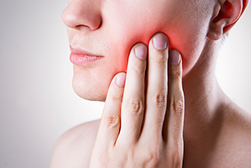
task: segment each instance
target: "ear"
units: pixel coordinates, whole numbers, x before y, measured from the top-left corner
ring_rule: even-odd
[[[249,0],[219,0],[215,6],[214,11],[214,13],[211,19],[208,32],[207,37],[212,40],[219,40],[225,33],[229,31],[232,27],[238,20],[244,11],[247,5]]]

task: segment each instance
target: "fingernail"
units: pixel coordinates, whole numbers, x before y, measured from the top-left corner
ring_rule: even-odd
[[[167,40],[168,40],[167,38],[164,34],[160,33],[159,33],[155,35],[153,39],[153,44],[155,48],[159,50],[163,50],[167,48]]]
[[[146,60],[147,54],[147,50],[146,46],[145,46],[142,44],[138,46],[135,48],[135,55],[139,58],[143,60]]]
[[[118,75],[117,73],[116,80],[116,84],[121,87],[124,87],[125,86],[125,82],[126,74],[124,73],[119,73]]]
[[[169,59],[169,64],[174,65],[178,65],[180,63],[181,57],[180,53],[176,50],[172,49],[174,50],[170,50]]]

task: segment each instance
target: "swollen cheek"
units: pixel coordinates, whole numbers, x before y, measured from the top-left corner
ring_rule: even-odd
[[[121,58],[118,62],[114,63],[114,64],[118,66],[118,71],[121,72],[127,72],[127,69],[129,56],[128,52],[125,52],[123,56],[121,56]]]
[[[151,38],[154,34],[158,32],[162,32],[168,36],[169,40],[169,50],[172,49],[176,49],[184,56],[186,49],[189,45],[184,45],[187,43],[185,39],[188,32],[183,32],[181,33],[179,28],[176,28],[169,24],[170,25],[162,25],[159,23],[155,23],[151,25],[153,26],[146,26],[144,25],[149,25],[149,23],[145,23],[139,22],[141,23],[133,23],[126,25],[128,26],[123,26],[116,30],[116,31],[113,31],[113,36],[114,38],[112,39],[114,48],[114,56],[120,58],[113,64],[119,68],[119,71],[124,71],[124,73],[127,69],[127,65],[130,52],[132,47],[136,44],[140,42],[143,43],[148,46]],[[114,34],[114,32],[116,32],[116,34]]]

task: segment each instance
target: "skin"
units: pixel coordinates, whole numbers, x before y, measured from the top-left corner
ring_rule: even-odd
[[[70,0],[68,6],[63,13],[63,19],[68,28],[69,42],[72,47],[79,47],[105,57],[100,61],[84,66],[74,66],[73,88],[80,97],[90,100],[105,101],[105,106],[101,120],[91,122],[80,125],[70,130],[60,137],[55,146],[51,164],[51,168],[78,167],[99,167],[103,166],[114,167],[134,167],[176,167],[250,167],[251,161],[250,157],[251,151],[251,116],[235,104],[223,93],[218,84],[214,72],[216,59],[222,36],[236,23],[247,5],[247,1],[237,0],[161,0],[157,1],[151,0],[94,1],[88,0]],[[168,48],[164,51],[157,50],[153,45],[151,39],[158,31],[168,36]],[[148,50],[147,62],[135,58],[133,50],[140,45],[145,46]],[[177,65],[173,65],[166,63],[173,57],[172,51],[180,52],[182,61]],[[132,105],[135,99],[142,101],[142,113],[133,113]],[[123,88],[115,84],[116,78],[126,73],[126,82]],[[122,95],[124,99],[113,99]],[[150,93],[162,93],[154,96]],[[173,103],[169,100],[179,100]]]
[[[151,36],[157,32],[163,32],[168,36],[170,43],[170,49],[175,48],[181,52],[183,59],[183,74],[186,75],[198,59],[206,39],[208,24],[211,18],[212,9],[207,8],[208,5],[212,6],[213,1],[203,1],[199,4],[200,12],[206,16],[202,19],[198,12],[190,12],[197,10],[198,6],[193,5],[196,1],[183,1],[185,0],[172,1],[161,0],[157,2],[152,0],[123,1],[119,2],[107,2],[97,1],[97,4],[91,5],[92,1],[83,0],[79,1],[73,0],[69,3],[63,14],[64,21],[69,28],[68,33],[70,45],[75,48],[79,47],[92,52],[98,55],[103,55],[106,59],[94,67],[82,67],[74,66],[73,88],[78,95],[84,99],[93,100],[105,101],[109,85],[113,77],[119,72],[126,72],[127,68],[127,62],[130,50],[135,43],[142,42],[148,46]],[[79,10],[78,6],[84,6]],[[192,9],[187,11],[188,7]],[[76,16],[74,20],[72,15]],[[102,18],[100,17],[102,11]],[[201,22],[196,21],[201,20]]]

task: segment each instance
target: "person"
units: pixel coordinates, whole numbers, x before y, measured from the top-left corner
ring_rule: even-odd
[[[241,16],[248,4],[248,0],[122,0],[118,1],[88,0],[70,0],[62,15],[63,20],[68,28],[69,43],[71,50],[70,59],[74,66],[73,87],[77,95],[84,99],[95,101],[104,101],[105,103],[101,119],[82,124],[71,129],[62,135],[56,142],[51,161],[51,168],[114,167],[118,168],[147,167],[206,167],[210,168],[221,167],[251,167],[251,116],[228,98],[223,92],[217,82],[215,75],[215,67],[218,51],[225,36]]]

